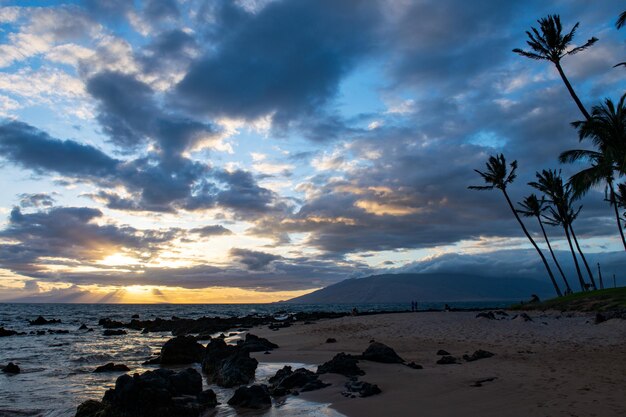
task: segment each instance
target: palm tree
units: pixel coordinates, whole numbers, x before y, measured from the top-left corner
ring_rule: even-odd
[[[526,217],[536,217],[553,260],[559,271],[566,287],[566,293],[570,293],[571,289],[566,277],[555,255],[542,222],[542,213],[549,208],[545,206],[545,198],[543,197],[540,199],[533,193],[524,198],[522,202],[518,202],[518,205],[523,208],[516,211]]]
[[[538,60],[546,60],[552,62],[555,66],[564,83],[573,99],[585,118],[590,118],[589,114],[576,94],[565,74],[561,66],[561,59],[568,55],[573,55],[586,49],[596,43],[598,39],[594,37],[590,38],[586,43],[580,46],[569,49],[569,46],[580,23],[576,23],[569,33],[565,34],[562,33],[562,27],[559,15],[550,15],[537,21],[540,25],[539,30],[532,26],[531,31],[526,31],[528,38],[527,43],[530,47],[532,51],[525,51],[519,48],[513,49],[513,52],[528,58]]]
[[[573,258],[582,290],[585,291],[586,287],[572,244],[573,240],[589,275],[593,287],[596,288],[593,276],[575,235],[572,225],[581,210],[582,206],[575,210],[573,208],[574,198],[571,186],[564,184],[559,171],[553,170],[544,170],[540,173],[536,172],[537,182],[529,182],[529,185],[547,195],[549,200],[553,207],[548,208],[552,216],[548,218],[548,223],[554,225],[560,225],[563,227]]]
[[[558,296],[562,295],[546,259],[542,252],[531,236],[520,218],[513,205],[506,190],[508,185],[512,183],[516,177],[517,161],[513,161],[510,165],[511,169],[509,173],[505,158],[503,154],[495,156],[490,156],[487,163],[485,172],[475,170],[484,180],[487,185],[483,186],[469,186],[468,188],[474,190],[490,190],[497,189],[501,190],[510,208],[521,227],[524,233],[538,253],[542,260],[552,282],[556,290]]]
[[[626,174],[626,94],[624,94],[616,106],[610,99],[606,99],[603,105],[593,106],[590,119],[571,123],[578,131],[580,141],[590,139],[597,150],[589,150],[579,149],[563,152],[559,158],[561,162],[571,162],[586,160],[591,162],[591,166],[572,176],[569,181],[574,191],[574,197],[578,198],[586,193],[593,187],[604,182],[609,195],[609,204],[613,206],[617,224],[623,244],[626,251],[626,242],[619,214],[614,187],[615,173],[619,175]]]
[[[616,20],[616,25],[617,29],[621,29],[626,23],[626,11],[625,11],[621,13],[617,21]]]

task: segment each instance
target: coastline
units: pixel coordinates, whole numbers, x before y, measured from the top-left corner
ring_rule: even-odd
[[[527,417],[531,416],[622,416],[626,411],[623,401],[626,396],[626,363],[623,359],[626,354],[626,320],[612,320],[596,325],[592,314],[581,313],[537,312],[528,313],[533,321],[514,319],[515,311],[503,320],[476,318],[476,312],[421,312],[357,316],[318,321],[312,324],[297,324],[274,332],[266,327],[251,329],[254,334],[267,338],[281,347],[269,355],[255,354],[258,360],[268,362],[297,362],[311,364],[321,364],[340,352],[361,355],[372,339],[389,345],[406,361],[421,364],[424,369],[418,370],[399,364],[386,364],[360,360],[359,365],[367,374],[359,379],[376,384],[382,389],[381,394],[366,398],[347,398],[341,395],[346,377],[326,374],[322,379],[334,384],[323,390],[300,394],[307,399],[331,404],[332,408],[349,417],[416,415],[427,417],[466,415]],[[472,362],[461,361],[459,365],[436,365],[438,349],[443,349],[458,357],[482,349],[495,353],[494,357]],[[472,386],[476,381],[495,378],[479,387]],[[326,338],[337,338],[337,343],[326,343]]]

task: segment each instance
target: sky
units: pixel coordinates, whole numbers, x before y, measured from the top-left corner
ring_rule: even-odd
[[[624,2],[571,0],[508,2],[488,0],[157,0],[0,1],[0,301],[230,303],[270,302],[294,297],[348,278],[393,272],[466,272],[512,279],[523,277],[548,279],[538,257],[527,242],[500,193],[469,191],[468,186],[482,184],[474,169],[482,169],[489,156],[501,153],[519,163],[518,176],[509,191],[516,202],[531,192],[527,184],[540,169],[562,169],[566,178],[584,165],[559,165],[559,152],[582,146],[571,123],[582,118],[552,64],[522,58],[511,50],[525,45],[525,31],[549,14],[559,14],[567,30],[580,21],[573,45],[580,45],[593,36],[600,39],[591,49],[563,59],[563,68],[587,108],[625,93],[626,69],[612,66],[624,60],[626,31],[614,28]],[[600,261],[605,278],[617,273],[618,283],[626,284],[626,260],[612,213],[600,186],[580,201],[584,208],[574,226],[593,268]],[[559,258],[575,284],[566,241],[557,227],[547,229]],[[540,243],[536,221],[525,221]]]

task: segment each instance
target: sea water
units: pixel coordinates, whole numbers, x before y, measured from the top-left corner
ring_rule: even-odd
[[[15,363],[21,367],[21,373],[17,375],[0,374],[0,417],[27,416],[68,417],[74,416],[78,405],[88,399],[100,400],[107,389],[113,387],[120,373],[92,373],[96,367],[111,362],[125,364],[135,373],[155,369],[158,365],[141,365],[144,361],[153,356],[172,335],[168,332],[143,333],[127,329],[127,335],[106,337],[97,324],[100,318],[129,322],[135,313],[143,320],[177,317],[184,318],[245,316],[251,314],[269,315],[285,310],[289,312],[310,311],[326,311],[349,312],[354,306],[360,311],[401,311],[411,307],[402,304],[340,305],[299,305],[278,303],[272,304],[191,305],[34,304],[0,304],[0,327],[27,333],[39,330],[69,330],[67,334],[24,335],[0,338],[0,364]],[[324,404],[307,401],[299,397],[288,397],[275,403],[271,409],[253,415],[273,417],[286,416],[312,417],[316,416],[339,417],[343,416]],[[205,383],[205,387],[215,391],[221,404],[209,416],[234,416],[239,415],[226,403],[234,391]],[[284,365],[314,369],[316,364],[269,363],[260,361],[254,382],[263,383]],[[40,315],[48,319],[59,318],[63,323],[39,326],[30,326],[28,320],[33,320]],[[482,307],[484,303],[449,303],[454,307]],[[420,308],[441,308],[443,304],[420,304]],[[91,332],[77,330],[83,324],[95,330]],[[226,341],[234,344],[240,336],[236,334]],[[200,364],[191,366],[200,371]],[[180,366],[171,369],[188,367]]]

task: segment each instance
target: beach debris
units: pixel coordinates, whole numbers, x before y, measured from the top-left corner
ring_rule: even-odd
[[[232,397],[228,400],[228,404],[232,406],[253,409],[263,409],[271,407],[271,399],[267,385],[263,384],[256,384],[249,387],[242,386],[237,389]]]
[[[324,343],[337,343],[337,340],[334,338],[327,338],[326,342]]]
[[[526,313],[521,313],[516,315],[510,320],[514,320],[527,322],[531,322],[534,320]]]
[[[106,329],[108,330],[104,330],[103,335],[106,336],[114,336],[125,335],[128,333],[124,330],[120,329],[115,330],[111,329]]]
[[[262,338],[250,333],[247,333],[245,339],[246,340],[239,340],[236,345],[246,349],[251,352],[260,352],[267,351],[275,349],[279,347],[278,345],[269,341],[268,339]]]
[[[2,372],[9,374],[19,374],[21,371],[18,365],[13,364],[15,363],[10,362],[9,364],[2,368]]]
[[[491,382],[497,379],[497,377],[489,377],[491,378],[487,378],[481,379],[476,381],[469,386],[473,387],[482,387],[484,383],[489,382]]]
[[[57,324],[61,323],[61,319],[52,319],[48,320],[41,316],[39,316],[34,320],[28,320],[30,325],[40,325]]]
[[[197,342],[196,338],[192,336],[178,336],[167,341],[161,349],[160,356],[147,362],[147,364],[177,364],[200,363],[205,355],[205,349],[203,345]]]
[[[626,319],[626,310],[613,310],[615,311],[610,311],[599,313],[596,314],[595,319],[595,324],[599,324],[612,319]]]
[[[5,327],[0,327],[0,337],[6,337],[16,335],[18,334],[18,332],[13,330],[7,329],[3,328]]]
[[[113,372],[127,372],[131,370],[126,366],[127,365],[121,364],[107,363],[107,364],[100,366],[99,366],[93,371],[94,373]]]
[[[445,350],[441,349],[439,350],[438,350],[436,354],[440,356],[449,355],[451,354]]]
[[[326,362],[318,367],[316,373],[318,374],[331,373],[335,373],[350,377],[350,376],[365,375],[364,371],[357,366],[358,360],[356,356],[347,354],[342,352],[334,356],[330,361]]]
[[[291,366],[284,366],[283,368],[277,371],[275,375],[269,378],[268,381],[271,384],[269,388],[271,395],[276,396],[282,396],[292,394],[294,389],[299,387],[302,392],[311,391],[324,388],[330,385],[321,381],[318,374],[304,368],[299,368],[293,371]]]
[[[364,381],[352,380],[345,383],[346,391],[342,393],[344,396],[348,396],[354,398],[354,393],[358,393],[360,397],[367,397],[378,394],[382,392],[380,388],[376,384],[372,384]]]
[[[405,365],[413,369],[423,369],[423,366],[415,363],[416,362],[410,362]]]
[[[470,362],[482,359],[489,358],[495,355],[496,354],[480,349],[474,352],[471,356],[466,354],[463,355],[463,359],[468,362]]]
[[[206,409],[214,407],[217,403],[215,395],[211,390],[202,391],[202,377],[196,370],[189,368],[178,372],[165,369],[159,369],[132,376],[125,374],[117,378],[114,389],[110,389],[105,392],[102,401],[90,400],[82,403],[77,410],[76,417],[119,417],[123,416],[146,417],[160,416],[199,417]]]
[[[447,356],[443,356],[435,363],[442,365],[454,364],[458,364],[458,359],[452,356],[446,355]]]
[[[209,377],[214,382],[219,386],[228,388],[248,383],[254,377],[258,362],[256,359],[250,357],[250,351],[240,346],[234,346],[228,345],[221,339],[212,339],[206,347],[206,352],[202,364],[202,369]]]
[[[400,357],[392,348],[382,343],[378,342],[372,342],[368,347],[362,354],[359,358],[360,359],[383,363],[403,363],[406,361]]]

